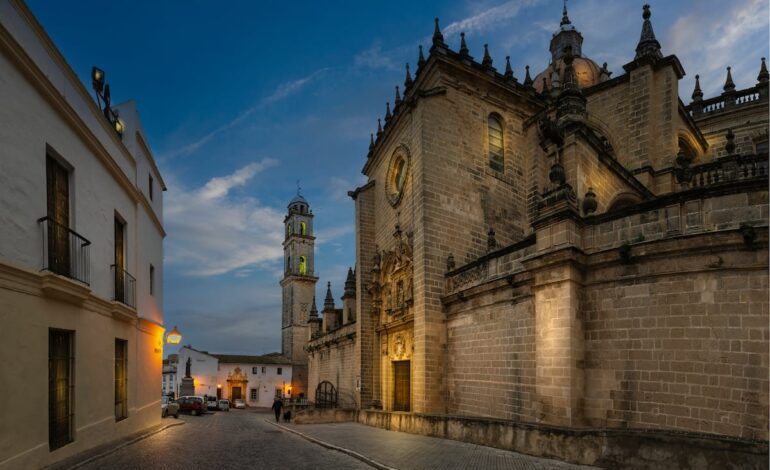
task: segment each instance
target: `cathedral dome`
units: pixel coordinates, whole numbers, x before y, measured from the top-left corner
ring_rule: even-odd
[[[545,83],[550,91],[553,87],[555,79],[557,87],[563,82],[565,65],[563,59],[566,48],[570,48],[574,59],[573,66],[578,80],[578,84],[581,89],[597,84],[602,80],[600,67],[591,59],[582,56],[582,47],[583,39],[582,35],[574,26],[569,19],[565,4],[563,14],[559,27],[554,33],[550,43],[551,61],[548,67],[537,75],[533,84],[538,93],[542,93],[545,79]]]
[[[573,64],[579,87],[583,89],[601,82],[601,69],[591,58],[575,57]],[[557,61],[553,62],[544,70],[535,77],[533,85],[538,93],[541,93],[543,89],[543,80],[545,77],[545,82],[549,90],[553,88],[553,80],[555,77],[554,72],[558,72],[558,83],[563,82],[565,65],[563,58],[559,58]]]

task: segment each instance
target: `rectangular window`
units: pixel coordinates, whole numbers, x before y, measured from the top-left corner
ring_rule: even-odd
[[[48,380],[49,388],[48,393],[49,451],[57,449],[73,441],[73,405],[74,393],[73,373],[74,369],[73,338],[73,332],[53,329],[49,329],[49,375]]]
[[[127,418],[127,362],[128,358],[127,341],[116,338],[115,343],[115,417],[117,421]]]
[[[154,266],[150,263],[149,276],[149,287],[150,295],[154,295],[154,286],[155,270]]]
[[[69,171],[56,159],[50,155],[46,156],[47,215],[48,219],[47,231],[47,267],[53,272],[66,276],[71,276],[70,251],[70,237],[69,233],[70,221],[69,178]]]
[[[253,388],[251,388],[250,391],[250,400],[255,401],[257,400],[257,389]]]
[[[152,175],[149,175],[149,186],[148,184],[149,190],[149,197],[151,201],[153,200],[154,192],[154,181]]]
[[[254,374],[258,374],[258,367],[253,367],[252,369],[252,373]]]
[[[262,368],[261,370],[264,375],[266,372],[266,367],[262,367]]]
[[[282,369],[283,368],[279,367],[277,369],[277,375],[282,375]]]

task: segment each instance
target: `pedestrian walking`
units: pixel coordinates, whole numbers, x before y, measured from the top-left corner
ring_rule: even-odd
[[[273,412],[274,410],[276,422],[279,422],[279,417],[280,419],[281,412],[283,405],[282,401],[280,398],[276,397],[272,406]]]

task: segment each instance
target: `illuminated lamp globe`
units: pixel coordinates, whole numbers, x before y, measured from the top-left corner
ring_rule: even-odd
[[[181,342],[182,336],[180,332],[177,329],[176,324],[173,329],[168,333],[167,338],[167,343],[170,344],[178,344]]]

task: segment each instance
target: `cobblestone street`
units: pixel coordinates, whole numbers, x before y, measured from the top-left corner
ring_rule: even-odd
[[[167,429],[77,468],[88,469],[196,469],[210,468],[225,469],[258,468],[315,469],[325,468],[342,469],[372,469],[370,464],[337,450],[330,449],[299,436],[294,432],[358,454],[386,468],[409,469],[565,469],[588,468],[492,448],[448,440],[389,431],[354,423],[344,423],[313,425],[273,424],[272,414],[251,411],[233,410],[228,413],[209,413],[199,417],[184,415],[179,418],[186,424]],[[165,418],[164,423],[174,423],[173,418]]]
[[[91,470],[104,469],[165,469],[244,469],[248,468],[315,469],[323,468],[344,469],[372,469],[369,465],[345,454],[319,446],[291,433],[283,431],[265,422],[265,418],[272,415],[241,410],[208,413],[201,416],[179,415],[187,424],[173,427],[130,445],[78,468]],[[164,423],[171,422],[175,418],[164,418]]]

